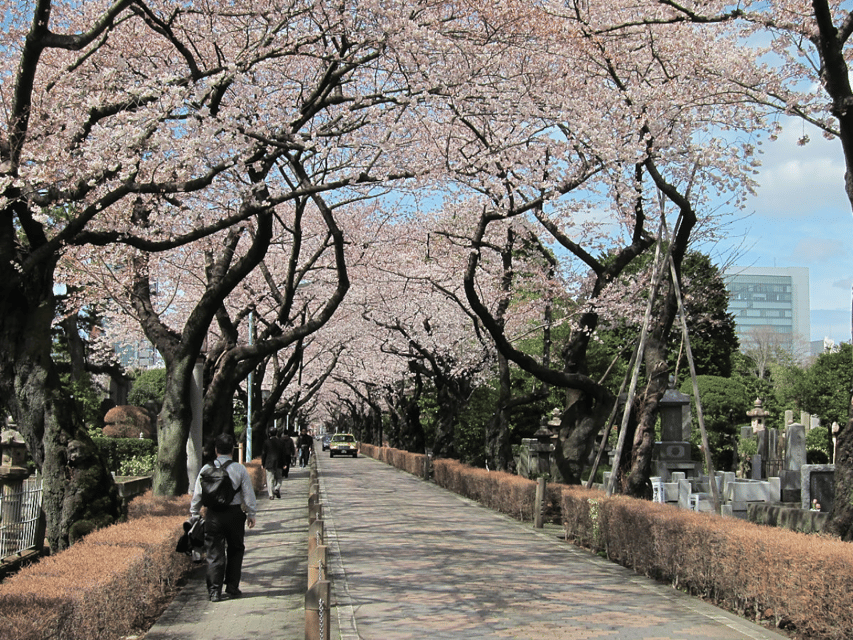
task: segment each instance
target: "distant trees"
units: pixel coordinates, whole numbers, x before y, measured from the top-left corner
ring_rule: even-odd
[[[149,369],[137,372],[132,381],[127,400],[130,405],[140,406],[144,406],[148,403],[153,403],[155,407],[159,408],[162,404],[165,392],[166,382],[166,369]]]
[[[853,346],[849,343],[841,343],[836,351],[821,353],[811,365],[803,368],[793,367],[788,374],[789,384],[781,389],[781,395],[790,402],[792,408],[804,411],[820,416],[823,424],[830,425],[834,422],[844,424],[847,419],[848,407],[848,398],[853,388]]]

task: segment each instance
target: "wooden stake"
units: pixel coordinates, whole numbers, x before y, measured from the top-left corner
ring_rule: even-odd
[[[636,392],[638,377],[647,338],[654,300],[663,274],[665,261],[660,260],[662,234],[659,234],[656,249],[651,289],[642,327],[640,339],[628,394],[626,401],[616,450],[614,456],[613,466],[606,490],[606,495],[611,496],[614,490],[624,444],[631,408]],[[668,247],[666,256],[668,260],[670,255],[670,248]]]
[[[674,261],[670,255],[669,262],[674,289],[678,306],[678,310],[681,320],[683,340],[691,376],[697,411],[697,419],[699,424],[706,466],[714,504],[714,509],[717,514],[721,513],[721,503],[709,446],[702,410],[695,366],[693,358],[682,300],[680,287],[678,283]]]

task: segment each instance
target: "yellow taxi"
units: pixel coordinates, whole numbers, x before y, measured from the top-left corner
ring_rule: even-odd
[[[350,455],[355,459],[358,454],[358,444],[355,438],[352,434],[344,433],[339,433],[332,436],[329,445],[330,458],[340,455]]]

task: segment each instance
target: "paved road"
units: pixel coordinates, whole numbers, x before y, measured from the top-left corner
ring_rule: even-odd
[[[366,457],[329,459],[326,453],[318,457],[333,588],[333,638],[344,640],[461,640],[465,639],[580,640],[595,638],[690,640],[778,640],[784,637],[645,578],[557,539],[558,530],[539,531],[386,465]]]

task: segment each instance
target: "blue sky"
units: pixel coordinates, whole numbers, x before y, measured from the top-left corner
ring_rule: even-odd
[[[750,199],[746,217],[732,224],[727,240],[719,243],[711,252],[717,263],[759,267],[807,267],[809,271],[811,319],[811,341],[829,337],[838,342],[851,340],[851,287],[853,279],[853,210],[844,192],[844,165],[839,141],[826,141],[819,132],[804,129],[802,123],[791,121],[777,141],[764,143],[763,166],[757,178],[761,185],[756,196]],[[806,146],[798,146],[797,141],[805,132],[812,138]]]

